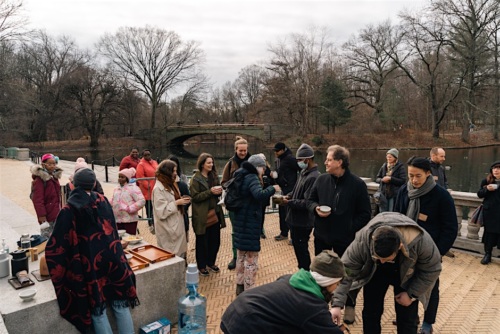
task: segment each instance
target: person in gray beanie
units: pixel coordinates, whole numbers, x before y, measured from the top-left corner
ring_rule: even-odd
[[[392,148],[386,152],[386,161],[379,170],[374,181],[380,184],[378,194],[380,196],[374,196],[375,201],[378,206],[379,212],[393,211],[396,196],[401,186],[406,183],[407,175],[404,165],[398,160],[399,152],[396,148]]]
[[[255,284],[255,279],[258,267],[258,259],[260,248],[260,241],[262,213],[261,207],[264,201],[269,201],[270,197],[280,188],[276,185],[263,188],[262,183],[262,176],[265,166],[265,162],[263,158],[258,155],[252,155],[248,160],[243,162],[240,167],[234,174],[234,178],[239,181],[238,187],[240,191],[240,195],[246,204],[241,208],[234,212],[233,222],[234,244],[237,251],[236,266],[236,294],[238,295],[243,291],[253,288]]]
[[[299,177],[293,189],[284,199],[282,205],[286,207],[287,212],[286,217],[286,222],[290,227],[291,237],[292,243],[297,260],[299,269],[309,270],[311,262],[311,258],[308,245],[311,233],[314,226],[314,216],[307,208],[307,201],[305,195],[313,185],[319,175],[318,167],[314,160],[314,151],[310,145],[303,143],[296,152],[296,157],[297,163],[301,170]]]
[[[346,327],[335,324],[328,309],[328,303],[332,298],[333,293],[346,275],[344,266],[338,255],[332,251],[323,251],[314,258],[309,271],[302,269],[292,275],[281,276],[277,281],[263,285],[243,293],[232,302],[223,314],[220,327],[223,333],[235,333],[240,334],[253,333],[343,333]]]

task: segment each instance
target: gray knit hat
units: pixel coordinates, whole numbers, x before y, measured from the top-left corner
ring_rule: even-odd
[[[73,183],[75,187],[80,187],[85,190],[91,190],[94,188],[96,181],[96,177],[95,172],[88,168],[82,168],[75,173],[73,179]]]
[[[331,250],[324,250],[314,258],[310,267],[310,271],[316,272],[326,277],[335,278],[342,278],[346,276],[345,268],[342,262],[337,254]]]
[[[390,154],[394,156],[397,160],[398,158],[399,152],[396,148],[392,148],[386,152],[386,154]]]
[[[247,161],[255,167],[266,167],[266,165],[265,161],[260,155],[256,154],[252,155]]]
[[[311,146],[308,145],[304,143],[302,143],[300,147],[298,149],[296,153],[296,159],[305,159],[314,157],[314,152]]]

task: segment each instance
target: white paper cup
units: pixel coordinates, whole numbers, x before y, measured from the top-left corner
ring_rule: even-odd
[[[328,213],[331,212],[331,208],[329,206],[323,205],[319,207],[319,210],[324,213]]]

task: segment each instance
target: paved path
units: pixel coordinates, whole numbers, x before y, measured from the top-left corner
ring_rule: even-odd
[[[455,250],[455,258],[444,257],[443,262],[443,271],[441,277],[441,302],[437,322],[434,327],[434,334],[477,333],[500,333],[500,262],[497,258],[488,266],[481,265],[479,256]],[[37,227],[33,208],[28,196],[30,187],[29,163],[10,160],[0,159],[0,236],[9,233],[18,239],[18,234],[28,229]],[[235,273],[226,269],[231,256],[230,243],[230,227],[222,230],[221,241],[221,249],[217,260],[222,272],[200,278],[200,290],[208,299],[207,308],[209,333],[220,333],[219,328],[220,319],[226,307],[235,297]],[[268,283],[285,274],[292,273],[297,269],[292,247],[285,241],[277,242],[271,237],[279,233],[278,214],[268,214],[266,218],[266,230],[268,238],[262,241],[262,249],[259,259],[258,284]],[[390,323],[394,317],[392,290],[386,296],[386,309],[382,319],[383,334],[396,333],[396,328]],[[350,326],[352,333],[362,333],[361,314],[363,301],[361,293],[357,299],[356,322]],[[97,166],[96,171],[99,179],[102,183],[107,196],[111,195],[116,182],[104,183],[104,170]],[[149,242],[156,243],[155,237],[148,232],[145,222],[139,222],[139,228],[144,238]],[[187,256],[189,262],[195,262],[194,245],[194,236],[191,230]],[[61,162],[60,165],[71,172],[74,162]],[[109,173],[116,179],[117,172]],[[63,184],[68,177],[63,177]],[[312,254],[312,241],[310,247]],[[422,308],[419,314],[423,314]]]

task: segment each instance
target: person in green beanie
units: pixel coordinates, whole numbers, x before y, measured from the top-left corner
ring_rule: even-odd
[[[325,250],[314,258],[309,271],[302,269],[292,275],[281,276],[277,281],[251,289],[240,294],[228,307],[222,317],[220,328],[226,334],[236,333],[240,334],[251,333],[343,333],[343,328],[334,323],[328,308],[328,303],[337,287],[346,275],[343,264],[337,254],[330,250]]]

